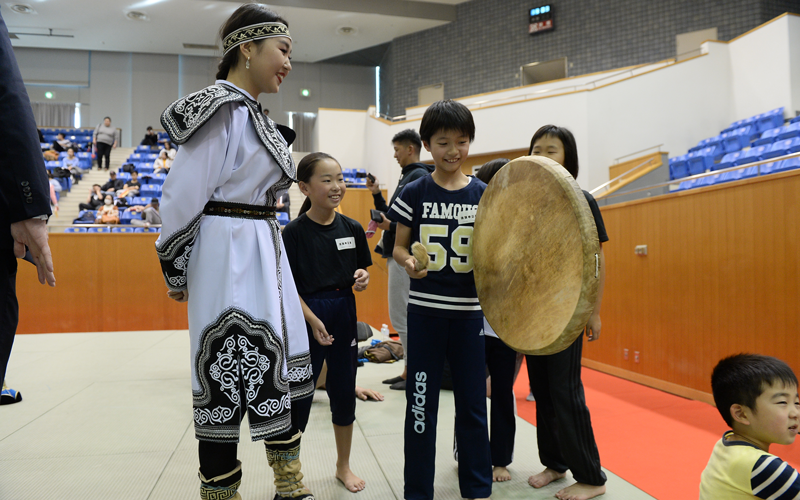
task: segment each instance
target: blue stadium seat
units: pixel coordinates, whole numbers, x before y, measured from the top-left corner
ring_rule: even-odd
[[[792,124],[800,122],[800,115],[797,116],[791,119],[789,123]]]
[[[703,177],[699,178],[694,186],[692,186],[696,188],[708,186],[716,184],[718,179],[720,178],[721,174],[716,174],[714,175],[710,175]]]
[[[135,232],[135,228],[133,227],[112,227],[111,230],[112,233],[131,233]]]
[[[760,136],[760,133],[756,133],[752,126],[748,125],[723,134],[723,148],[726,153],[738,151],[750,145],[751,138]]]
[[[780,164],[773,169],[773,173],[797,169],[800,168],[800,158],[792,158],[776,163]]]
[[[160,233],[161,232],[161,228],[160,227],[156,228],[157,227],[152,227],[150,228],[145,228],[145,230],[144,232],[156,233]]]
[[[697,180],[698,179],[692,179],[690,180],[684,181],[680,182],[680,183],[677,189],[673,190],[673,192],[676,191],[681,191],[691,189],[696,186]]]
[[[688,159],[687,155],[683,155],[669,159],[669,163],[670,179],[672,180],[681,178],[689,176],[688,163]]]
[[[87,231],[89,233],[108,233],[110,232],[110,228],[108,227],[89,227]]]
[[[88,230],[84,227],[68,227],[65,229],[65,233],[84,233]]]
[[[792,138],[800,136],[800,122],[796,123],[790,124],[781,128],[781,132],[777,135],[776,140],[783,140]]]
[[[742,169],[741,168],[742,175],[741,173],[740,179],[745,179],[749,178],[756,177],[759,175],[759,167],[757,166],[752,166],[754,167],[749,167]]]
[[[800,151],[800,137],[796,137],[794,138],[777,141],[772,145],[768,151],[764,153],[763,158],[764,159],[772,158]]]
[[[145,232],[145,228],[141,227],[136,227],[135,229],[134,227],[134,232],[137,233],[143,233]]]
[[[707,147],[688,155],[688,168],[690,175],[696,175],[705,172],[713,167],[718,148],[716,145],[711,147]]]
[[[143,184],[140,189],[140,197],[156,197],[161,198],[162,187],[161,185],[153,184]]]
[[[721,162],[716,164],[712,166],[712,170],[720,170],[728,168],[734,166],[734,162],[740,158],[744,154],[740,151],[732,152],[727,154],[722,158]]]
[[[120,224],[130,224],[132,220],[142,220],[142,217],[141,213],[137,213],[129,211],[120,211]]]
[[[751,147],[750,149],[743,151],[741,156],[733,162],[733,166],[737,166],[755,162],[763,159],[763,155],[770,147],[766,145],[761,145],[763,146]]]
[[[134,197],[130,199],[129,204],[131,206],[144,206],[150,203],[151,199],[152,198],[138,197]]]
[[[784,108],[780,107],[759,115],[755,123],[758,132],[761,133],[769,129],[782,126],[784,121],[783,114]]]
[[[276,217],[281,226],[284,226],[290,222],[289,214],[288,214],[284,212],[276,212]]]

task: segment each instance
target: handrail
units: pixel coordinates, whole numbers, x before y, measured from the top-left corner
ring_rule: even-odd
[[[607,187],[614,182],[621,180],[625,176],[654,161],[654,158],[650,158],[639,164],[622,174],[590,191],[590,194],[594,195],[602,189]]]
[[[620,159],[635,155],[652,149],[658,148],[659,152],[662,146],[664,146],[663,142],[662,144],[657,145],[634,152],[624,155],[614,159],[614,164],[617,164]]]
[[[676,183],[680,183],[686,181],[739,170],[755,166],[760,166],[764,164],[776,162],[794,158],[800,157],[800,152],[750,163],[728,168],[712,171],[672,180],[633,190],[613,193],[609,194],[608,198],[616,196],[627,195],[639,192],[651,190],[656,188],[668,186]],[[757,175],[761,176],[761,170],[759,167]]]

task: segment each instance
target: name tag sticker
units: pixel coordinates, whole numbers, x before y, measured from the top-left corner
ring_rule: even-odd
[[[462,208],[458,216],[458,224],[474,224],[477,210],[477,205],[473,208],[466,209],[462,207]]]
[[[340,251],[348,249],[356,249],[355,242],[355,237],[348,237],[346,238],[340,238],[335,240],[337,245],[338,250]]]

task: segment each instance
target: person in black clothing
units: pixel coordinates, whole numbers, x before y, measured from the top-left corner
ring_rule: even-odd
[[[5,22],[0,13],[0,128],[2,132],[4,148],[0,160],[0,385],[0,404],[16,403],[22,399],[17,391],[6,387],[4,380],[19,319],[19,306],[16,296],[17,259],[26,256],[26,247],[30,252],[31,260],[37,267],[39,283],[55,286],[55,277],[46,224],[47,218],[51,215],[49,187],[41,147],[31,106],[15,57]],[[45,311],[46,305],[40,304],[40,310]]]
[[[80,203],[79,206],[80,210],[95,210],[99,207],[104,204],[104,195],[101,186],[98,184],[94,184],[91,189],[91,191],[86,203]]]
[[[140,144],[140,145],[153,147],[158,146],[158,135],[154,132],[152,127],[148,126],[146,130],[146,134]]]
[[[544,471],[529,477],[528,483],[535,488],[541,488],[551,482],[565,477],[566,471],[570,470],[576,483],[558,491],[555,496],[560,499],[575,498],[590,499],[605,493],[606,474],[601,470],[600,457],[594,436],[581,380],[581,365],[583,338],[582,333],[569,347],[559,353],[548,355],[527,355],[526,360],[530,386],[536,401],[537,421],[537,438],[540,461],[546,467]],[[530,144],[529,154],[547,157],[559,163],[577,180],[579,170],[577,148],[574,137],[568,129],[546,124],[534,134]],[[592,315],[586,325],[586,337],[590,342],[599,339],[601,328],[600,311],[605,279],[605,260],[601,244],[609,240],[598,205],[590,193],[584,190],[584,194],[594,218],[600,243],[599,266],[599,287]]]
[[[328,365],[326,387],[330,402],[337,452],[336,476],[350,492],[361,491],[366,483],[352,472],[349,462],[355,411],[357,353],[357,318],[354,291],[365,291],[369,281],[367,269],[372,263],[364,229],[358,222],[335,211],[346,192],[341,166],[335,159],[324,153],[312,153],[302,159],[297,168],[297,177],[301,191],[307,196],[298,217],[284,228],[283,239],[287,257],[301,301],[309,332],[309,345],[314,385],[316,385],[324,361]],[[292,405],[292,413],[297,415],[300,430],[305,431],[311,408],[311,398],[305,398]]]
[[[382,222],[377,226],[383,230],[383,236],[374,251],[387,259],[388,279],[388,299],[389,313],[392,325],[397,331],[403,345],[407,367],[407,310],[410,284],[409,277],[405,271],[392,257],[395,239],[396,222],[388,220],[384,213]],[[402,169],[400,179],[388,206],[382,195],[377,180],[372,181],[367,177],[367,188],[372,192],[376,209],[386,213],[405,185],[417,179],[430,174],[434,170],[434,166],[418,162],[422,143],[419,135],[414,129],[406,129],[393,136],[394,157]],[[405,390],[407,374],[407,368],[400,376],[382,381],[395,390]]]
[[[123,189],[124,183],[121,179],[117,179],[116,171],[111,171],[109,181],[102,186],[101,187],[101,191],[104,193],[115,195],[117,190]]]

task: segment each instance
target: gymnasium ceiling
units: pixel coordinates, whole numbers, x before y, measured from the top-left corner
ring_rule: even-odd
[[[221,45],[216,38],[219,27],[242,2],[227,0],[0,0],[0,11],[12,35],[12,46],[24,47],[93,50],[213,56],[220,52],[207,48],[186,48],[183,44]],[[288,19],[294,43],[293,60],[301,62],[317,62],[333,58],[390,42],[395,38],[449,23],[456,19],[456,5],[466,0],[276,0],[267,4]],[[146,20],[130,20],[127,14],[133,11],[146,15]],[[34,13],[19,13],[12,9],[16,5],[28,6]]]

